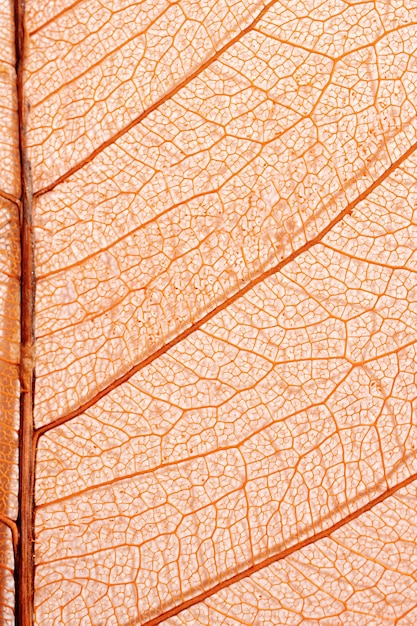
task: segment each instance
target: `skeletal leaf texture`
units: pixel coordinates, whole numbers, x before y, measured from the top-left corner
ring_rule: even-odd
[[[417,620],[417,3],[413,0],[29,0],[0,0],[0,222],[0,480],[0,625],[13,626],[15,605],[23,626],[297,626],[413,626]],[[32,238],[36,279],[33,317],[28,318],[28,255],[24,232]],[[36,341],[29,349],[19,347],[32,330]],[[20,548],[27,539],[34,554]],[[32,518],[33,537],[24,530]]]

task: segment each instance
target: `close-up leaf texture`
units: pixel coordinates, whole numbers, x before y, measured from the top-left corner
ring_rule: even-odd
[[[0,626],[415,626],[417,614],[417,1],[409,0],[0,0]]]

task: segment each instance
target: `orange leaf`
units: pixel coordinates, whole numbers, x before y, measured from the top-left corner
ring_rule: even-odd
[[[414,624],[417,614],[415,563],[417,556],[416,302],[417,117],[415,108],[417,7],[403,0],[376,3],[321,0],[204,0],[77,0],[17,1],[14,16],[7,0],[3,0],[4,57],[0,61],[5,134],[0,149],[5,165],[1,188],[4,234],[1,363],[5,383],[0,392],[5,469],[0,515],[3,624],[13,624],[13,571],[15,567],[17,622],[23,626],[163,624],[169,625]],[[19,422],[19,485],[16,463]]]

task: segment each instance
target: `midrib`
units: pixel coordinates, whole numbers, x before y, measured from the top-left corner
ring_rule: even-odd
[[[24,20],[25,0],[14,0],[15,45],[17,88],[17,105],[21,187],[20,206],[21,285],[21,319],[20,330],[21,334],[20,369],[20,418],[19,441],[19,491],[18,500],[19,506],[17,522],[18,532],[18,543],[15,567],[15,590],[16,622],[20,626],[33,626],[34,555],[33,533],[35,460],[35,451],[33,443],[34,354],[34,304],[35,284],[34,261],[33,206],[33,197],[30,165],[27,156],[26,137],[26,123],[27,107],[23,84],[24,58],[26,42]]]

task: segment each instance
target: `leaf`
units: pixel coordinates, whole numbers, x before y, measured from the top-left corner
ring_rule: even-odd
[[[22,264],[20,460],[19,516],[9,503],[1,512],[17,556],[17,600],[19,624],[31,625],[32,513],[34,518],[35,624],[213,624],[413,624],[417,613],[414,565],[416,557],[416,269],[417,150],[415,97],[417,8],[403,0],[386,3],[277,0],[252,3],[211,0],[70,2],[28,0],[17,8],[17,113],[9,118],[10,138],[19,126],[19,137],[6,146],[11,166],[2,188],[9,228],[5,272],[9,291],[18,287],[17,209],[20,205]],[[4,545],[4,623],[10,623],[11,541],[5,534]],[[10,396],[16,399],[18,351],[10,361]],[[36,276],[35,317],[31,316],[32,244]],[[15,321],[6,333],[5,350],[19,339]],[[4,299],[4,320],[13,301],[12,319],[18,320],[16,296]],[[16,492],[16,475],[9,472],[7,492]],[[32,360],[36,350],[36,386],[32,392]],[[16,402],[10,405],[10,425],[18,418]],[[23,184],[19,204],[19,159]],[[10,12],[4,31],[12,32]]]

